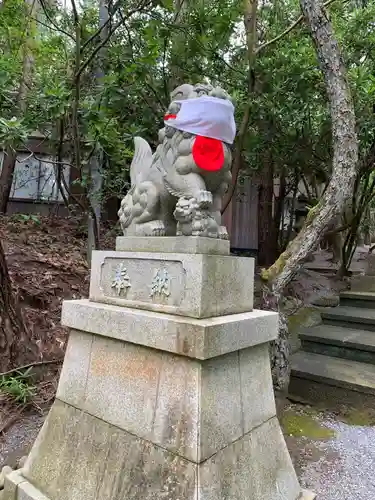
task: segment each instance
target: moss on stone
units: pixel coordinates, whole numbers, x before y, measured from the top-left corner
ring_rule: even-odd
[[[342,414],[337,415],[339,420],[349,425],[358,426],[375,426],[375,411],[367,408],[363,408],[359,409],[350,408]]]
[[[319,423],[316,417],[308,414],[303,414],[297,413],[291,410],[287,410],[281,418],[281,424],[285,434],[295,437],[305,437],[316,440],[327,440],[335,437],[335,433],[334,431]]]
[[[320,315],[316,308],[312,307],[301,307],[297,312],[293,314],[288,317],[288,328],[290,333],[298,333],[298,330],[302,327],[307,327],[317,325],[320,321]]]

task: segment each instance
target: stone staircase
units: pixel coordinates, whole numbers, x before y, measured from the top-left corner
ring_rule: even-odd
[[[362,404],[369,399],[375,405],[375,292],[351,291],[341,293],[339,306],[322,312],[322,324],[301,330],[300,337],[302,348],[292,356],[292,373],[289,391],[291,395],[308,401],[319,402],[325,402],[332,400],[339,402],[349,402]]]

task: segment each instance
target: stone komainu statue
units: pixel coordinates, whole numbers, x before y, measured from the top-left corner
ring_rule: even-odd
[[[130,168],[131,188],[123,200],[118,215],[125,236],[166,236],[183,235],[204,236],[215,238],[228,239],[227,229],[221,225],[221,210],[222,198],[231,181],[231,148],[235,135],[234,107],[227,93],[223,89],[205,85],[193,85],[185,84],[174,90],[171,95],[171,102],[164,118],[165,126],[159,133],[159,144],[154,155],[147,141],[139,137],[135,137],[135,154]]]

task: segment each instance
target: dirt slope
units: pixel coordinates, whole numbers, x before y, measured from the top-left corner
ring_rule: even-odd
[[[49,359],[63,356],[66,338],[66,330],[60,326],[61,304],[64,299],[87,297],[88,293],[89,273],[85,257],[85,239],[82,234],[80,223],[77,219],[51,218],[38,217],[34,219],[29,219],[20,216],[0,217],[0,235],[6,255],[9,270],[15,292],[21,305],[27,328],[31,330],[34,338],[38,341],[41,357]]]

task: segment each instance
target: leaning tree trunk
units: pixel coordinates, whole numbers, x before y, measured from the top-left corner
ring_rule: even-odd
[[[325,13],[321,0],[300,0],[300,4],[314,44],[321,69],[325,79],[326,90],[329,101],[332,126],[333,156],[333,164],[331,180],[319,203],[309,212],[304,226],[296,238],[290,243],[285,251],[269,269],[262,272],[262,277],[266,284],[264,294],[265,305],[269,308],[279,310],[283,291],[298,271],[300,266],[317,246],[332,220],[342,213],[346,202],[351,198],[355,181],[358,157],[358,144],[354,109],[345,69],[338,44],[335,38],[331,24]],[[280,313],[279,339],[273,344],[271,354],[274,383],[277,390],[284,390],[288,387],[290,372],[288,329],[285,315]]]
[[[29,362],[35,361],[37,356],[37,349],[25,327],[20,310],[14,297],[2,242],[0,240],[0,373]]]

